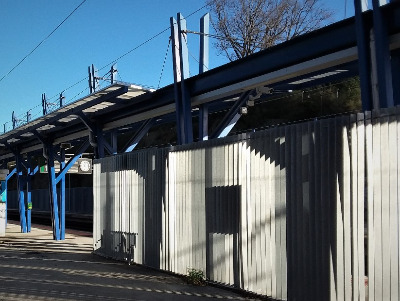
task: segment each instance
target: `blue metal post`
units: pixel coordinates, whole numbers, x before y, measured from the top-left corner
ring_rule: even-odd
[[[65,184],[66,180],[65,178],[65,174],[62,175],[60,182],[60,232],[60,239],[63,240],[65,239]],[[65,149],[61,149],[60,154],[60,161],[61,169],[62,171],[65,167]]]
[[[394,104],[395,106],[400,105],[400,51],[398,50],[394,52],[393,51],[391,58],[392,64],[392,68],[393,88],[393,94]]]
[[[186,21],[180,13],[178,13],[176,22],[174,18],[171,18],[171,30],[172,48],[173,58],[174,80],[177,126],[177,132],[178,144],[185,144],[193,141],[192,118],[191,110],[190,95],[185,83],[185,79],[189,77],[189,66],[187,42]]]
[[[179,12],[177,15],[179,37],[179,41],[180,49],[179,47],[180,58],[181,80],[181,92],[182,96],[181,100],[182,104],[182,109],[184,124],[184,144],[193,142],[192,116],[191,111],[191,104],[190,95],[188,90],[186,86],[185,79],[189,77],[189,61],[188,57],[187,34],[186,29],[187,31],[186,21],[182,15]]]
[[[387,23],[382,14],[380,5],[386,4],[388,2],[385,0],[372,0],[373,8],[374,34],[375,32],[375,50],[378,81],[379,103],[380,108],[388,108],[394,106],[393,93],[391,63],[389,45],[389,41],[387,29]]]
[[[183,143],[183,137],[182,130],[184,122],[181,118],[183,115],[181,105],[181,99],[180,86],[179,84],[181,80],[180,56],[179,49],[180,48],[179,43],[179,39],[178,34],[179,36],[178,26],[176,21],[172,16],[170,19],[172,48],[173,66],[174,87],[175,101],[176,122],[177,138],[177,142],[179,145]]]
[[[7,181],[5,180],[1,180],[0,183],[0,191],[1,197],[0,202],[5,203],[5,222],[7,227]]]
[[[210,17],[207,12],[200,20],[200,52],[199,69],[199,73],[202,73],[208,70],[209,62],[209,23]],[[208,140],[208,104],[202,104],[199,108],[199,140],[201,141]]]
[[[209,61],[209,27],[210,17],[209,13],[206,13],[200,20],[200,52],[199,69],[199,73],[202,73],[208,71]]]
[[[53,235],[53,239],[60,240],[60,233],[59,214],[57,196],[57,186],[54,163],[54,148],[50,143],[47,147],[47,152],[48,156],[47,161],[48,168],[49,184],[50,199],[50,203],[52,222]]]
[[[7,203],[8,195],[7,197],[8,187],[8,182],[11,177],[16,173],[16,168],[14,168],[6,177],[5,184],[5,188],[4,186],[5,191],[3,197],[5,198],[6,208],[6,226],[7,224]]]
[[[362,103],[362,107],[363,111],[367,111],[372,110],[373,106],[372,100],[371,81],[371,70],[370,66],[371,62],[371,58],[369,44],[369,29],[364,24],[362,13],[364,11],[368,8],[366,4],[363,0],[354,0],[355,11],[356,29],[357,40],[359,72]]]
[[[26,190],[27,198],[27,232],[31,232],[31,212],[32,208],[31,189],[32,189],[31,184],[31,168],[30,161],[28,158],[27,178],[26,176],[27,182]]]
[[[16,157],[17,178],[18,186],[18,193],[19,199],[18,197],[19,205],[20,222],[21,228],[21,233],[26,233],[27,231],[26,219],[25,210],[24,188],[25,180],[23,177],[22,164],[22,158],[20,154],[19,153]]]
[[[104,137],[101,130],[100,131],[98,128],[96,137],[97,147],[97,153],[98,159],[103,158],[104,158],[105,154],[105,148],[104,143],[105,145]]]
[[[31,193],[32,189],[31,180],[32,176],[36,174],[39,169],[39,167],[37,166],[33,168],[32,167],[30,158],[28,158],[27,163],[27,172],[26,181],[27,189],[26,187],[27,197],[27,232],[31,232],[31,218],[32,204],[32,200]]]

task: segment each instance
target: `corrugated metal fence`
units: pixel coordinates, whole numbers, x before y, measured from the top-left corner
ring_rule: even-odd
[[[185,275],[188,268],[202,269],[210,280],[284,300],[369,300],[395,300],[399,300],[399,207],[400,109],[376,113],[372,118],[370,113],[347,116],[277,127],[259,132],[172,148],[154,149],[115,156],[96,161],[94,168],[94,249],[97,254],[130,261]]]

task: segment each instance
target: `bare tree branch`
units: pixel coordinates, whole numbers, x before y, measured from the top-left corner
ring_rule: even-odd
[[[288,40],[321,27],[328,23],[333,15],[332,11],[327,9],[321,4],[321,0],[208,0],[208,5],[212,13],[212,23],[218,35],[225,37],[217,41],[216,46],[221,52],[225,53],[229,60],[235,60],[249,55],[263,49],[270,47]]]

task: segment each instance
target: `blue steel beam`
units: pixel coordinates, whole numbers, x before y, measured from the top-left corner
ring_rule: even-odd
[[[97,139],[102,139],[102,144],[104,148],[108,153],[110,155],[114,154],[115,149],[114,148],[113,146],[109,144],[109,143],[105,138],[103,132],[100,130],[98,130]]]
[[[152,118],[143,122],[139,129],[137,131],[133,136],[126,144],[123,149],[123,152],[131,152],[137,145],[144,136],[155,123],[157,121],[153,118]]]
[[[82,111],[75,113],[88,129],[94,133],[97,131],[97,128],[95,124],[91,121],[89,119]]]
[[[113,154],[114,150],[112,146],[108,143],[104,137],[103,131],[97,125],[90,121],[88,117],[82,112],[77,112],[76,114],[91,132],[92,141],[92,145],[96,148],[95,152],[97,158],[103,158],[104,156],[104,149],[105,151],[106,149],[109,154]]]
[[[241,115],[239,111],[242,106],[244,106],[248,98],[252,91],[245,91],[247,92],[243,92],[239,99],[237,100],[231,108],[226,114],[218,125],[215,130],[210,137],[212,139],[219,138],[227,136],[236,123],[239,119]]]
[[[276,71],[282,71],[295,69],[296,73],[288,76],[285,80],[289,80],[292,76],[304,76],[305,72],[317,72],[343,64],[356,63],[357,55],[352,52],[357,43],[357,36],[355,26],[355,18],[350,18],[292,40],[245,58],[214,69],[186,80],[187,87],[189,88],[193,104],[198,105],[238,93],[241,88],[253,88],[252,84],[264,80],[278,83],[283,80],[275,75]],[[106,130],[112,130],[129,124],[137,113],[136,109],[141,113],[150,115],[154,118],[161,107],[173,104],[174,100],[174,86],[168,86],[153,93],[136,97],[135,100],[126,105],[118,105],[118,111],[111,107],[95,113],[96,118],[103,118]],[[388,31],[392,35],[400,32],[400,6],[394,3],[381,8],[384,16],[388,21]],[[54,137],[63,137],[67,134],[74,134],[85,129],[75,124],[70,127],[67,126],[61,130],[57,128],[49,131]],[[338,57],[337,61],[332,61],[327,65],[323,63],[317,66],[310,71],[301,69],[307,64],[325,55]],[[366,28],[372,28],[372,11],[364,13],[364,21]],[[18,138],[22,131],[18,129],[2,137],[1,142],[14,137]],[[51,123],[72,113],[75,109],[64,112],[60,112],[48,122]],[[18,145],[34,145],[34,140],[28,138],[13,144]],[[41,124],[32,126],[28,125],[23,131],[39,128]],[[219,93],[218,89],[227,90],[227,94]],[[127,118],[120,123],[116,121]],[[1,151],[2,156],[7,154]],[[78,110],[83,110],[78,105]],[[396,44],[390,44],[396,48]]]
[[[71,167],[75,164],[77,160],[81,157],[84,152],[89,146],[90,145],[89,140],[85,140],[85,142],[81,144],[81,145],[76,151],[72,158],[66,163],[64,167],[62,167],[58,175],[56,176],[55,177],[55,183],[58,184],[66,174]],[[64,157],[65,159],[65,154]]]

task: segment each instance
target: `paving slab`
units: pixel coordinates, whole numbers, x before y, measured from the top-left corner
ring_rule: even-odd
[[[31,233],[20,233],[20,225],[8,222],[5,237],[0,237],[0,300],[127,300],[255,300],[231,291],[211,286],[193,286],[188,284],[180,277],[157,271],[137,265],[131,265],[106,259],[92,254],[92,238],[91,233],[67,230],[65,241],[53,241],[50,227],[33,225]]]

